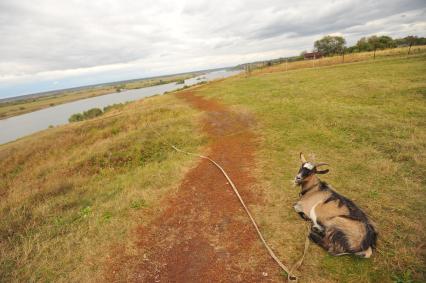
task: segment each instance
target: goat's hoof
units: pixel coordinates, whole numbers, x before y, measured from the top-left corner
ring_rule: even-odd
[[[317,234],[322,236],[325,235],[324,230],[322,227],[313,226],[311,229],[313,233]]]
[[[302,212],[303,212],[302,206],[298,203],[295,203],[293,207],[295,211],[299,213]]]

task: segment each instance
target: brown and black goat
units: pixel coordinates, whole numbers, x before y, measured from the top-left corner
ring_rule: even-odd
[[[301,152],[300,157],[302,164],[300,169],[295,179],[295,184],[301,186],[300,199],[293,207],[300,214],[303,219],[312,221],[312,228],[309,236],[311,240],[319,245],[333,255],[354,254],[367,258],[371,256],[376,244],[377,237],[377,233],[373,224],[368,218],[366,214],[350,200],[334,191],[327,183],[320,180],[316,174],[325,174],[330,170],[319,170],[316,168],[328,164],[324,163],[313,163],[306,160]]]

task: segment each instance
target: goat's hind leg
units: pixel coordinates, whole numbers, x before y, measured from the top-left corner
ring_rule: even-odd
[[[326,250],[328,250],[329,247],[328,246],[325,242],[324,240],[325,236],[325,233],[321,231],[322,232],[320,232],[315,229],[311,229],[311,231],[309,235],[309,239],[320,246]]]

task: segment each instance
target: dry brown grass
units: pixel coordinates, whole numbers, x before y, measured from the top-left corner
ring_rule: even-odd
[[[278,65],[273,66],[255,70],[254,69],[253,74],[257,74],[278,72],[282,72],[299,69],[324,67],[334,65],[345,63],[350,63],[374,60],[374,52],[362,52],[360,53],[356,53],[346,54],[344,57],[340,56],[324,57],[319,59],[313,60],[306,60],[298,61],[287,63],[282,63]],[[385,58],[392,58],[396,56],[402,56],[408,54],[408,47],[401,47],[403,48],[398,48],[382,50],[376,50],[376,60],[382,60]],[[426,52],[426,46],[413,46],[410,53],[411,55],[422,54]]]
[[[172,191],[192,164],[191,157],[174,152],[165,142],[170,141],[187,150],[196,151],[203,141],[196,129],[196,112],[172,96],[161,96],[128,104],[119,111],[113,110],[100,118],[51,129],[0,147],[0,199],[0,282],[65,281],[85,282],[97,280],[110,249],[116,244],[124,244],[133,237],[128,237],[136,223],[146,223],[162,209],[158,204],[163,196]]]

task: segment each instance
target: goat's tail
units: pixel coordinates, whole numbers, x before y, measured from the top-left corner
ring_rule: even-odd
[[[376,246],[377,238],[377,233],[373,224],[369,222],[368,221],[365,225],[366,231],[364,238],[361,244],[361,251],[356,253],[356,255],[366,258],[368,258],[372,256],[373,250]]]
[[[373,224],[369,222],[368,222],[366,223],[365,224],[366,232],[363,240],[361,244],[362,251],[363,250],[365,250],[369,248],[370,247],[374,249],[376,247],[377,237],[377,233],[375,228]]]

